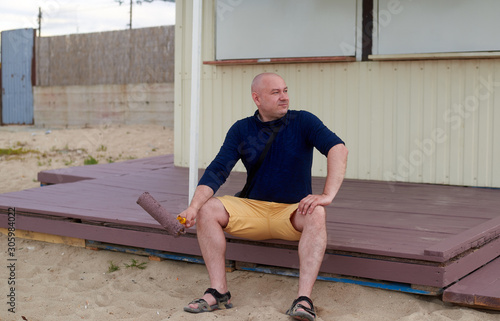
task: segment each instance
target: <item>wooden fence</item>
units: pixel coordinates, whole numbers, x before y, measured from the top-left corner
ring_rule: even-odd
[[[154,83],[170,83],[174,81],[174,40],[175,26],[162,26],[156,27],[137,29],[85,34],[74,34],[70,35],[36,38],[36,86],[57,86],[117,84]]]

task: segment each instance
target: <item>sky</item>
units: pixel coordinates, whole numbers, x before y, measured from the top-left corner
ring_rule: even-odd
[[[123,0],[121,6],[116,0],[21,0],[17,1],[7,0],[0,0],[0,31],[27,28],[38,29],[39,25],[38,21],[39,7],[42,11],[41,36],[51,36],[119,30],[128,29],[130,20],[130,0]],[[157,26],[175,25],[175,3],[156,0],[151,3],[142,0],[142,4],[137,4],[137,0],[133,0],[132,15],[132,25],[133,29]]]

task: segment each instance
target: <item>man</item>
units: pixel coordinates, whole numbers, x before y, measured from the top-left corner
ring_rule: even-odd
[[[226,279],[225,264],[226,239],[224,233],[255,240],[276,239],[299,241],[298,249],[300,264],[298,296],[287,313],[298,320],[314,320],[316,316],[310,296],[322,262],[327,242],[325,207],[333,201],[343,181],[348,153],[343,141],[332,132],[315,116],[308,112],[289,110],[288,88],[281,76],[271,73],[263,73],[255,77],[251,85],[252,97],[258,109],[254,116],[240,120],[231,127],[217,156],[207,168],[198,185],[190,205],[180,216],[185,217],[187,228],[197,224],[197,234],[201,251],[208,271],[211,285],[202,298],[191,302],[184,310],[193,313],[205,312],[232,307]],[[232,196],[212,197],[225,181],[236,162],[241,159],[248,172],[255,165],[274,128],[277,134],[265,158],[256,173],[246,199]],[[323,193],[319,195],[312,195],[311,180],[312,157],[314,147],[327,156],[328,171]]]

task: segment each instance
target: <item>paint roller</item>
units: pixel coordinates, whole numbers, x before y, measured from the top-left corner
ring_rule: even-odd
[[[168,234],[177,237],[182,234],[186,234],[185,227],[181,224],[185,224],[185,218],[178,216],[177,218],[168,212],[148,193],[150,192],[145,192],[138,198],[137,203],[149,214],[166,230]]]

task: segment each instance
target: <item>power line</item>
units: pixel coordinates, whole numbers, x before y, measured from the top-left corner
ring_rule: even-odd
[[[116,5],[111,5],[93,6],[92,7],[88,6],[83,7],[83,6],[80,5],[73,9],[57,10],[56,12],[57,14],[61,14],[76,13],[86,11],[96,11],[104,9],[114,8],[115,6]]]
[[[133,3],[135,1],[131,0],[130,1],[130,7],[129,11],[130,15],[130,21],[128,25],[131,30],[132,28],[132,21]],[[137,4],[141,5],[143,1],[144,2],[151,3],[155,1],[156,0],[135,0],[136,4]],[[168,2],[175,3],[175,0],[158,0],[164,2]],[[126,1],[124,0],[116,0],[114,1],[119,3],[119,5],[120,5]]]

